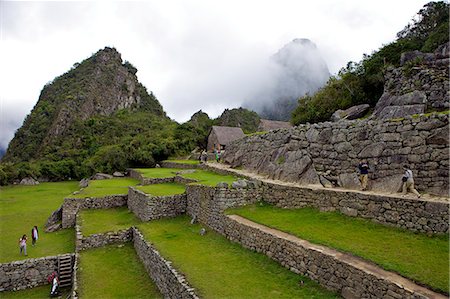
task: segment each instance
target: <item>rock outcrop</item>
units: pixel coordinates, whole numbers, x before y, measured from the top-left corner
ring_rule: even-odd
[[[331,117],[331,121],[337,121],[345,119],[348,120],[352,120],[357,119],[362,117],[369,111],[370,107],[370,105],[366,104],[360,104],[362,105],[353,106],[345,110],[339,110],[335,111]]]
[[[440,111],[449,109],[449,70],[448,65],[449,61],[449,43],[440,46],[434,53],[422,53],[418,51],[403,53],[401,59],[402,66],[398,68],[388,68],[385,75],[385,85],[384,92],[377,104],[373,114],[375,118],[381,119],[400,118],[409,115],[425,113],[431,111]]]

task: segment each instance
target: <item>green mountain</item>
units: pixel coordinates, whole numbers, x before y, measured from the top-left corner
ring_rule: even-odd
[[[440,1],[427,3],[418,13],[416,17],[402,30],[397,35],[397,40],[382,47],[370,55],[365,55],[360,62],[348,62],[347,66],[341,69],[338,75],[330,78],[326,85],[313,95],[307,95],[298,99],[298,107],[292,112],[291,123],[295,125],[302,123],[327,121],[334,112],[339,109],[343,110],[355,105],[368,104],[373,108],[382,95],[384,86],[384,75],[388,67],[399,67],[401,53],[418,50],[422,52],[432,52],[449,41],[449,3]]]
[[[44,87],[37,103],[11,141],[0,166],[0,179],[6,175],[9,179],[22,177],[27,175],[52,179],[79,178],[97,171],[123,170],[131,166],[151,166],[158,160],[163,159],[174,153],[177,146],[174,134],[177,124],[167,117],[156,97],[138,82],[136,75],[137,69],[128,62],[123,62],[120,54],[116,49],[106,47],[80,63],[76,63],[70,71],[56,78]]]

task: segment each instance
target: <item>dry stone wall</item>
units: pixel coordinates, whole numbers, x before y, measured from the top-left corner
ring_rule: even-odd
[[[62,217],[62,227],[65,228],[74,227],[76,223],[76,215],[80,209],[104,209],[121,207],[127,205],[127,195],[109,195],[104,197],[80,198],[64,198]]]
[[[58,256],[50,256],[41,258],[29,259],[0,264],[0,292],[7,291],[14,291],[23,289],[36,287],[42,285],[48,284],[47,277],[53,272],[58,270]],[[73,257],[73,254],[65,254],[72,257]]]
[[[313,244],[284,233],[257,224],[237,216],[227,216],[224,235],[229,239],[240,244],[246,248],[263,253],[292,271],[298,274],[306,275],[328,289],[339,293],[345,298],[446,298],[446,297],[419,286],[400,276],[383,270],[358,258],[351,256],[323,246]]]
[[[190,286],[185,277],[174,268],[171,263],[164,258],[160,254],[150,243],[145,240],[143,236],[136,228],[132,228],[133,234],[133,239],[134,247],[147,272],[165,298],[183,299],[186,298],[199,298],[192,287]]]
[[[300,125],[291,129],[279,129],[266,134],[245,137],[230,144],[223,156],[224,161],[234,167],[241,167],[275,179],[306,184],[320,184],[318,174],[328,172],[332,176],[338,177],[343,187],[355,189],[360,187],[357,175],[357,165],[361,159],[367,159],[370,165],[369,181],[371,190],[396,191],[400,185],[403,172],[402,166],[408,163],[415,176],[416,187],[419,191],[449,196],[449,114],[432,114],[393,120],[382,120],[343,121],[335,123],[325,122],[326,123]]]
[[[173,177],[161,178],[147,178],[137,171],[130,169],[129,172],[131,177],[137,179],[141,182],[141,185],[161,184],[164,183],[171,183],[175,182],[176,183],[185,184],[189,183],[196,182],[196,180],[185,178],[181,176],[173,174],[175,175]],[[175,168],[177,164],[178,165],[182,165],[184,164],[170,163],[166,163],[171,167],[166,167],[169,168]],[[186,169],[197,168],[195,167],[186,167]]]
[[[128,199],[127,203],[129,210],[133,212],[141,221],[147,221],[169,217],[174,217],[185,213],[186,209],[186,194],[181,194],[169,196],[159,196],[157,197],[146,194],[143,192],[132,187],[129,187]]]

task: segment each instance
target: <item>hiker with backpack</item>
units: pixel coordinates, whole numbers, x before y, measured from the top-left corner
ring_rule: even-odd
[[[55,271],[47,278],[48,282],[52,284],[52,286],[50,294],[51,297],[54,297],[59,295],[59,280],[58,275],[56,271]]]
[[[420,193],[415,189],[414,184],[413,174],[412,170],[410,170],[408,165],[404,165],[403,168],[405,172],[402,178],[402,194],[405,195],[406,195],[408,191],[409,191],[415,194],[419,198],[421,197]]]

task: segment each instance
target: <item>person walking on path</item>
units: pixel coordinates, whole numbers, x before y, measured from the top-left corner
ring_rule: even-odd
[[[37,226],[34,226],[31,231],[32,241],[32,246],[34,246],[35,245],[37,240],[38,240],[38,230]]]
[[[402,191],[403,195],[407,195],[405,194],[409,191],[415,194],[419,199],[421,196],[418,191],[414,188],[414,183],[413,174],[408,165],[404,165],[403,168],[405,172],[402,178],[402,183],[403,181],[402,187]]]
[[[361,189],[362,191],[366,191],[368,186],[368,179],[369,165],[367,161],[365,160],[363,160],[359,163],[358,168],[360,173],[359,180],[361,185]]]
[[[21,255],[23,252],[26,257],[27,255],[27,247],[26,243],[27,241],[27,237],[25,234],[19,239],[20,253]]]

